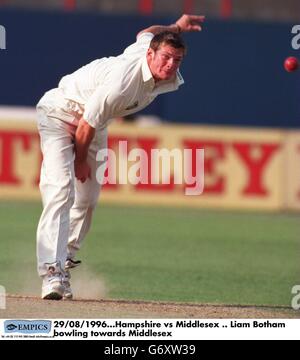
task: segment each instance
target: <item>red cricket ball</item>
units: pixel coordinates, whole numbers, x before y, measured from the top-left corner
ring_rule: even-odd
[[[291,72],[296,71],[298,69],[299,65],[298,59],[295,57],[287,57],[284,63],[284,67],[286,71]]]

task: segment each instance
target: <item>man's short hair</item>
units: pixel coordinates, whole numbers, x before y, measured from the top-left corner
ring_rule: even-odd
[[[150,48],[154,50],[155,51],[159,49],[161,45],[168,45],[176,49],[183,49],[184,55],[185,55],[187,50],[184,42],[180,35],[176,33],[169,31],[165,31],[160,33],[159,33],[154,36],[150,44]]]

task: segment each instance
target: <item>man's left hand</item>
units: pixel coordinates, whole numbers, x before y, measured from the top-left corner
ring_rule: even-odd
[[[205,19],[205,16],[195,15],[188,15],[184,14],[176,21],[176,25],[179,26],[181,32],[189,32],[200,31],[202,30],[202,26],[201,26]]]

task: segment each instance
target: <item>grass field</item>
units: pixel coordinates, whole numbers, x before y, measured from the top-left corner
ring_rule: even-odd
[[[108,290],[106,297],[118,299],[172,301],[206,303],[269,305],[291,305],[291,290],[293,286],[300,283],[300,249],[299,214],[262,214],[180,209],[119,207],[102,204],[96,212],[92,229],[79,256],[84,263],[90,277],[103,279]],[[39,282],[35,270],[35,237],[36,227],[41,210],[40,203],[0,202],[1,229],[0,256],[1,271],[0,276],[0,284],[5,286],[8,293],[18,294],[23,293],[30,295]],[[73,278],[80,276],[80,270],[76,268]]]

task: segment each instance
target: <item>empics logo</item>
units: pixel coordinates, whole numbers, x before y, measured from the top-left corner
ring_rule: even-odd
[[[6,48],[6,30],[4,26],[0,25],[0,48],[1,50],[5,50]]]
[[[293,33],[291,34],[296,34],[292,39],[292,44],[291,44],[293,49],[295,50],[299,50],[300,48],[300,25],[294,25],[291,32]]]
[[[6,291],[4,287],[0,285],[0,311],[2,308],[2,310],[6,309]]]
[[[51,330],[51,321],[41,320],[30,321],[24,320],[5,320],[4,325],[5,333],[12,333],[33,334],[49,334]]]

